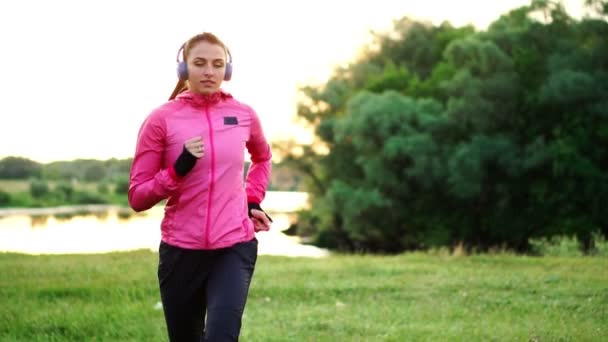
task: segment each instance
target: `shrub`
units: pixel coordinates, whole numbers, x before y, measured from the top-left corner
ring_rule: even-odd
[[[49,194],[50,193],[50,189],[48,183],[42,180],[34,180],[30,182],[30,193],[33,198],[37,198],[38,199],[43,197]]]
[[[604,236],[600,233],[598,232],[594,232],[593,234],[592,232],[593,250],[593,254],[599,256],[608,257],[608,242]]]
[[[127,178],[121,178],[117,180],[116,185],[114,192],[117,194],[126,194],[128,193],[129,185],[129,179]]]
[[[530,244],[534,253],[541,256],[558,256],[562,257],[571,256],[581,256],[582,254],[581,245],[576,236],[570,236],[560,235],[549,238],[544,237],[540,238],[533,238],[529,240],[529,244]]]
[[[11,197],[9,193],[5,192],[0,190],[0,206],[7,206],[9,205],[11,201]]]

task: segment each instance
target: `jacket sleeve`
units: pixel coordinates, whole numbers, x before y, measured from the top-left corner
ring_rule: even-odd
[[[255,203],[260,204],[265,197],[267,187],[269,182],[271,171],[271,163],[272,155],[270,147],[265,136],[258,116],[256,112],[252,110],[251,115],[250,137],[246,144],[246,147],[250,155],[251,162],[246,179],[246,187],[247,199],[249,203]]]
[[[165,122],[160,113],[153,113],[148,116],[141,126],[138,134],[135,153],[130,172],[128,196],[129,206],[136,211],[143,211],[152,207],[169,196],[179,188],[180,180],[173,171],[172,167],[161,170],[161,166],[165,147],[166,127]]]

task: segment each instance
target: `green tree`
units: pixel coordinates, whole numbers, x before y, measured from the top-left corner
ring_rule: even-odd
[[[34,161],[26,158],[9,156],[0,160],[0,179],[20,179],[39,178],[41,174],[41,165]]]
[[[530,237],[573,234],[584,240],[597,228],[608,234],[608,221],[602,211],[608,206],[608,151],[597,146],[608,146],[608,24],[602,19],[587,18],[577,21],[569,17],[560,2],[534,0],[530,4],[504,14],[485,31],[476,33],[471,27],[455,28],[446,23],[436,27],[414,22],[406,18],[396,21],[392,32],[376,35],[376,42],[354,62],[337,70],[324,86],[305,86],[297,115],[315,132],[316,140],[312,146],[299,147],[288,143],[275,144],[275,149],[284,156],[284,162],[302,173],[312,200],[312,208],[299,214],[298,230],[313,235],[317,244],[345,250],[394,251],[463,242],[469,246],[483,249],[501,245],[526,251]]]

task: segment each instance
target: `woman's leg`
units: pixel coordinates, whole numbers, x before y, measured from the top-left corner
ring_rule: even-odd
[[[250,284],[257,258],[258,243],[255,239],[222,250],[217,254],[217,258],[208,279],[207,294],[207,318],[204,341],[237,341],[240,334],[241,322]]]
[[[210,267],[212,256],[209,252],[183,249],[162,242],[159,248],[159,258],[158,275],[160,290],[167,329],[170,341],[200,341],[202,336],[205,317],[206,297],[205,286]]]

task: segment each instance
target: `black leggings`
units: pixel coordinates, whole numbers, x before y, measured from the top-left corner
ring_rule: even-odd
[[[166,324],[170,341],[237,341],[240,333],[242,316],[246,302],[250,283],[257,259],[257,239],[237,244],[231,247],[215,250],[193,250],[180,248],[161,242],[159,249],[158,279]]]

